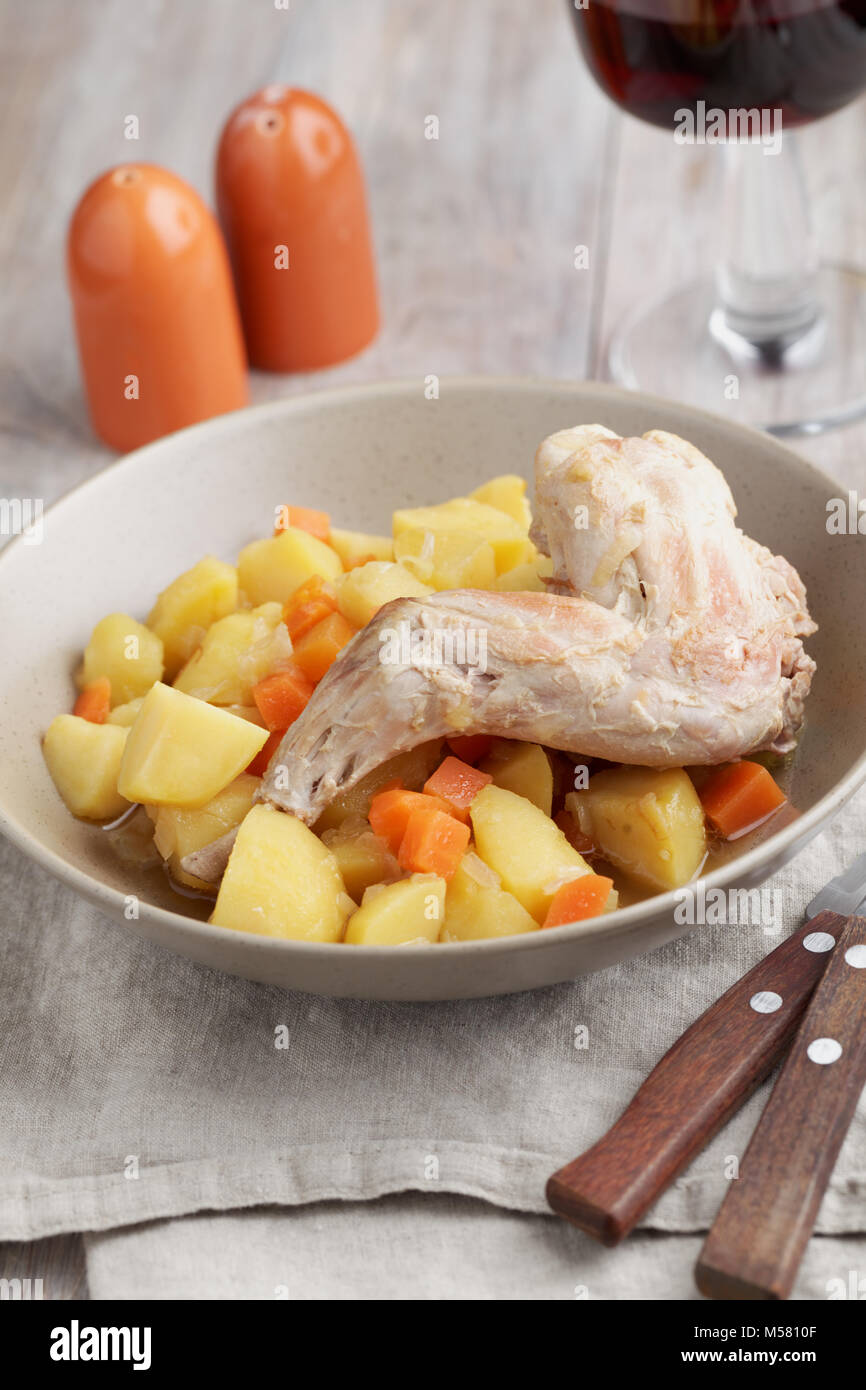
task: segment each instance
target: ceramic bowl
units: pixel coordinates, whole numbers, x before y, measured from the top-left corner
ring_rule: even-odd
[[[807,645],[819,664],[789,791],[800,818],[751,845],[706,878],[708,887],[754,887],[796,854],[853,792],[866,774],[866,571],[857,537],[829,537],[825,523],[832,482],[771,437],[680,405],[600,385],[500,379],[442,379],[438,400],[427,399],[420,380],[328,391],[228,414],[134,451],[47,510],[40,545],[17,539],[0,555],[0,620],[4,646],[0,680],[0,828],[32,858],[93,902],[118,927],[206,965],[252,979],[324,994],[398,1000],[444,999],[499,994],[547,985],[639,955],[691,929],[674,921],[674,897],[668,893],[587,922],[517,937],[430,947],[360,948],[269,939],[207,925],[205,905],[178,897],[159,870],[140,870],[118,860],[103,830],[75,820],[64,808],[43,764],[39,740],[53,715],[70,707],[72,673],[94,622],[113,609],[146,616],[156,592],[207,551],[232,560],[247,541],[270,530],[274,505],[285,501],[327,509],[345,528],[385,530],[393,508],[443,500],[505,470],[530,475],[536,443],[555,429],[598,421],[625,435],[660,427],[692,440],[718,464],[731,484],[744,530],[793,562],[803,576],[820,630]],[[129,894],[140,900],[137,920],[124,916]]]

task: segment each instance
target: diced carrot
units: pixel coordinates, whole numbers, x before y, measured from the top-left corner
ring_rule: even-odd
[[[376,834],[386,841],[394,854],[398,853],[411,814],[415,809],[438,810],[449,813],[449,804],[440,798],[400,788],[394,788],[384,791],[379,791],[371,800],[368,816],[372,828]]]
[[[283,619],[293,642],[297,641],[315,626],[337,609],[336,592],[320,575],[314,575],[302,583],[284,605]]]
[[[453,756],[447,756],[424,785],[423,792],[441,797],[449,804],[452,814],[466,824],[469,819],[469,807],[480,790],[492,781],[492,775],[481,772],[469,764]]]
[[[586,919],[597,915],[603,911],[613,885],[612,879],[593,873],[588,873],[566,883],[559,888],[552,899],[542,926],[546,928]]]
[[[767,769],[761,765],[750,761],[742,761],[718,768],[708,777],[699,794],[705,813],[722,836],[727,839],[736,838],[764,821],[785,802],[786,798]]]
[[[446,812],[435,808],[417,807],[411,811],[398,853],[399,866],[407,873],[435,873],[449,882],[469,844],[471,832],[468,825],[462,823]]]
[[[310,681],[317,682],[323,677],[339,653],[355,635],[355,630],[339,612],[333,612],[308,631],[294,646],[293,662]]]
[[[266,726],[270,731],[286,729],[300,714],[313,693],[314,686],[301,671],[288,667],[268,676],[254,686],[251,693]]]
[[[328,513],[309,508],[284,505],[279,508],[279,513],[275,528],[275,536],[289,528],[293,528],[303,530],[327,543],[330,537],[330,517]]]
[[[361,566],[369,562],[375,562],[378,557],[371,553],[352,557],[346,562],[344,562],[344,570],[347,572],[353,569]]]
[[[591,838],[581,830],[573,816],[567,810],[562,810],[554,818],[555,823],[563,832],[571,845],[583,856],[595,852],[596,848]]]
[[[485,735],[478,734],[448,737],[446,741],[452,752],[463,761],[469,764],[474,764],[489,753],[493,743],[492,737]]]
[[[104,676],[98,678],[86,686],[76,699],[73,709],[73,714],[94,723],[101,724],[105,722],[111,708],[111,687],[109,678]]]
[[[265,743],[247,767],[246,772],[255,776],[264,776],[266,772],[271,759],[283,737],[285,730],[278,729],[271,732]]]

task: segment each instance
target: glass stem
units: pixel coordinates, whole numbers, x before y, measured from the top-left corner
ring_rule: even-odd
[[[716,269],[717,307],[712,316],[711,330],[736,355],[763,358],[769,364],[779,364],[789,348],[816,326],[821,316],[815,288],[818,262],[798,144],[791,134],[779,132],[773,144],[730,142],[723,150],[725,161],[721,223],[723,252]]]

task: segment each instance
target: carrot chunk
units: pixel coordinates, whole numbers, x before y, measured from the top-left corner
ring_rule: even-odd
[[[337,604],[335,590],[319,575],[314,575],[301,584],[292,596],[286,601],[283,611],[283,619],[293,642],[297,641],[315,626],[336,610]]]
[[[314,685],[301,671],[291,668],[287,668],[269,675],[253,687],[252,695],[266,726],[270,731],[286,729],[300,714],[313,693]]]
[[[448,745],[456,757],[469,764],[473,764],[479,761],[489,753],[493,743],[492,737],[485,735],[471,735],[455,736],[447,738]]]
[[[449,804],[452,814],[464,823],[468,823],[470,805],[480,790],[492,781],[492,775],[480,771],[456,757],[447,756],[424,785],[424,792],[441,797]]]
[[[109,677],[102,676],[87,685],[77,698],[73,708],[73,714],[94,723],[101,724],[105,722],[111,708],[111,687]]]
[[[290,528],[301,529],[326,543],[330,539],[330,514],[318,510],[302,507],[285,505],[280,507],[275,529],[275,536]]]
[[[399,849],[398,860],[400,867],[409,873],[434,873],[450,882],[470,841],[470,828],[446,812],[436,808],[417,807],[411,811]]]
[[[721,835],[726,839],[736,838],[763,822],[785,802],[786,798],[765,766],[749,761],[743,761],[718,768],[708,777],[699,794],[705,813]]]
[[[371,800],[368,816],[372,828],[379,837],[386,841],[394,854],[398,853],[411,813],[416,809],[433,809],[449,813],[448,803],[438,797],[399,788],[392,788],[377,793]]]
[[[543,924],[545,928],[583,920],[597,915],[603,911],[613,885],[612,879],[593,873],[589,873],[563,884],[557,891],[551,901]]]
[[[358,568],[370,562],[375,562],[378,557],[371,553],[355,556],[344,562],[344,570],[347,572],[355,568]]]
[[[247,767],[246,772],[255,776],[264,776],[266,772],[271,759],[283,737],[285,729],[278,729],[271,732],[265,743]]]
[[[339,653],[355,635],[355,630],[339,612],[333,612],[308,631],[294,646],[293,662],[308,679],[315,683],[323,677]]]

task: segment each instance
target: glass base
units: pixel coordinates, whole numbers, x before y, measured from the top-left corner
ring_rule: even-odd
[[[818,273],[816,288],[822,314],[800,339],[766,350],[758,349],[728,329],[716,304],[715,286],[711,279],[692,282],[653,302],[640,305],[613,337],[609,351],[609,367],[614,380],[630,388],[672,398],[781,435],[816,434],[866,415],[866,272],[842,266],[825,266]]]

